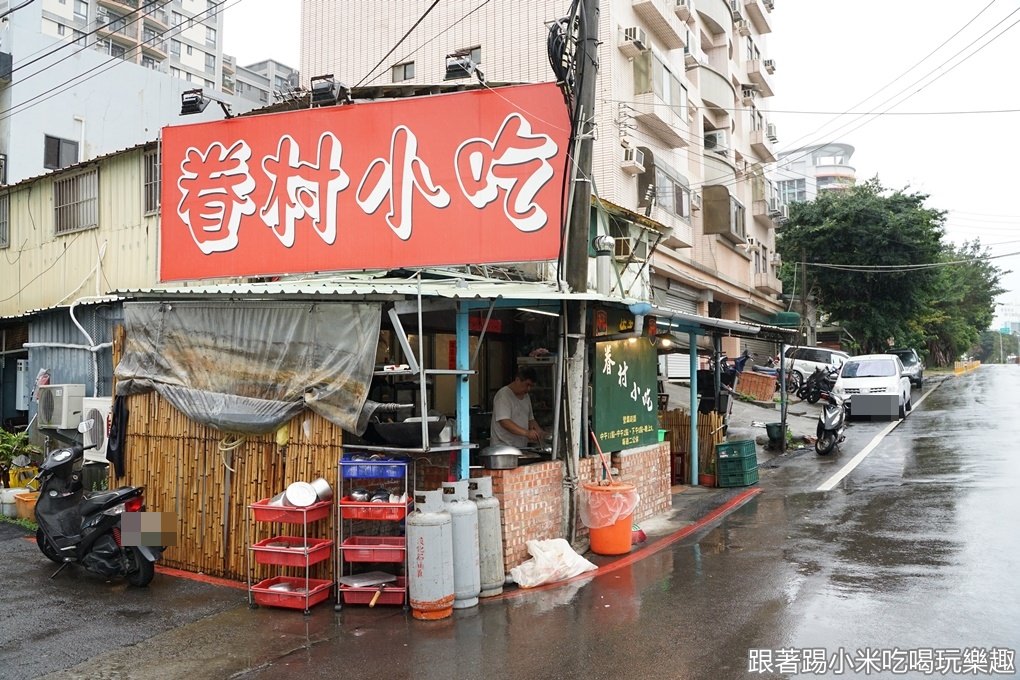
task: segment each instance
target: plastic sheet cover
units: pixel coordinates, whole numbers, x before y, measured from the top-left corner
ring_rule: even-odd
[[[116,370],[118,396],[155,390],[189,418],[228,433],[260,434],[274,431],[307,407],[349,432],[362,434],[374,403],[365,404],[373,371],[381,318],[381,305],[368,303],[290,303],[252,300],[225,302],[128,303],[124,304],[127,339],[124,355]]]

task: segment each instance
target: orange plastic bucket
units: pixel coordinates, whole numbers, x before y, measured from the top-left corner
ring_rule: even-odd
[[[632,545],[632,527],[633,511],[625,516],[619,517],[614,523],[603,527],[593,527],[589,529],[590,548],[593,553],[601,555],[617,555],[629,553]],[[607,486],[600,486],[594,483],[585,483],[584,487],[589,494],[609,494],[633,492],[634,486],[630,484],[617,483]]]

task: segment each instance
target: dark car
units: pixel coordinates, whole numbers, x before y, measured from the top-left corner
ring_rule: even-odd
[[[923,382],[923,372],[925,365],[914,348],[896,348],[888,351],[887,353],[895,355],[899,357],[905,369],[904,373],[909,379],[913,386],[921,387]]]

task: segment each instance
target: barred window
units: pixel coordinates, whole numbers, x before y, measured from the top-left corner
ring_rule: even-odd
[[[53,184],[53,194],[55,234],[59,235],[98,226],[98,170],[94,168],[84,172],[55,180]]]
[[[144,152],[143,159],[143,170],[144,182],[143,186],[144,196],[144,214],[151,214],[158,211],[160,204],[160,191],[161,159],[159,149]]]
[[[10,243],[9,218],[9,194],[5,193],[0,194],[0,249],[9,247]]]

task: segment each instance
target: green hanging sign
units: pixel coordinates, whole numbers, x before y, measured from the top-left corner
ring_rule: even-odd
[[[604,452],[633,448],[657,443],[658,417],[657,353],[654,345],[646,337],[595,343],[594,382],[595,395],[593,425],[600,446]]]

